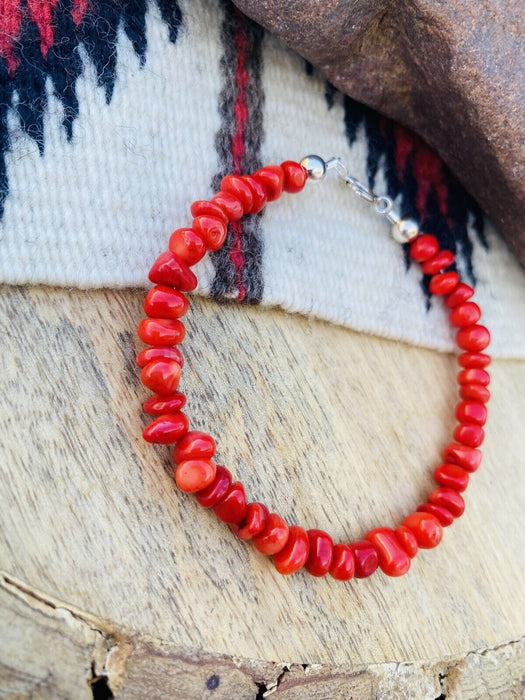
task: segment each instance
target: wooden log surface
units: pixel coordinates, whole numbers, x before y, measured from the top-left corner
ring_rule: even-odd
[[[470,479],[466,514],[447,530],[438,550],[419,552],[408,575],[395,580],[378,573],[368,580],[342,583],[301,573],[282,578],[272,564],[174,486],[169,448],[144,444],[141,402],[146,396],[134,364],[143,292],[3,287],[0,294],[2,332],[0,426],[2,453],[0,531],[1,596],[0,693],[2,697],[89,697],[105,673],[115,697],[261,697],[271,691],[284,698],[454,697],[522,697],[525,685],[524,616],[523,474],[525,362],[496,360],[492,366],[492,395],[482,468]],[[381,339],[276,310],[219,305],[196,298],[187,317],[186,364],[180,388],[187,394],[191,426],[208,430],[218,439],[218,459],[245,483],[250,500],[262,500],[292,523],[327,529],[337,540],[357,539],[377,524],[395,525],[434,488],[431,473],[454,427],[455,357]]]

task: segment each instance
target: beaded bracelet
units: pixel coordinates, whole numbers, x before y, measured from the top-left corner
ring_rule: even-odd
[[[440,249],[436,237],[419,231],[417,222],[399,217],[390,198],[377,195],[349,174],[340,158],[333,158],[326,162],[318,156],[308,156],[299,163],[290,161],[261,168],[251,175],[229,175],[223,178],[219,192],[209,200],[198,200],[191,205],[192,227],[177,229],[171,236],[168,250],[160,255],[151,268],[149,278],[155,285],[146,296],[144,308],[148,317],[139,323],[138,335],[149,347],[138,354],[137,363],[142,370],[141,381],[155,394],[144,402],[144,411],[157,416],[143,431],[144,439],[150,442],[174,445],[175,481],[183,492],[194,493],[201,507],[212,508],[218,518],[229,525],[239,539],[252,541],[257,550],[273,557],[274,566],[281,574],[290,574],[303,567],[315,577],[327,574],[338,580],[369,577],[378,567],[388,576],[399,576],[407,572],[418,548],[434,548],[442,540],[443,529],[464,513],[465,504],[461,494],[467,487],[470,474],[479,468],[487,410],[490,357],[482,352],[490,342],[489,330],[478,323],[481,313],[479,306],[470,300],[474,293],[474,288],[460,281],[451,250]],[[335,544],[329,534],[319,529],[306,530],[296,525],[290,525],[260,502],[247,502],[243,483],[233,480],[229,470],[215,463],[216,444],[211,435],[190,429],[188,419],[182,411],[186,398],[177,390],[183,366],[183,356],[176,346],[184,339],[185,329],[180,319],[187,311],[188,301],[184,293],[196,289],[197,279],[190,267],[202,259],[206,252],[218,250],[225,242],[228,224],[258,211],[285,192],[296,193],[302,190],[307,180],[321,180],[331,168],[356,194],[371,204],[392,223],[392,235],[398,242],[409,245],[409,255],[429,278],[429,293],[444,297],[452,326],[457,327],[456,343],[464,351],[459,357],[460,370],[458,377],[460,401],[455,412],[459,423],[453,432],[454,440],[444,448],[443,463],[435,468],[434,477],[439,486],[397,528],[377,527],[356,542]]]

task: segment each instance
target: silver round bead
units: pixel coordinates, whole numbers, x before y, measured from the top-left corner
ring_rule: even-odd
[[[302,159],[300,163],[307,171],[309,179],[316,180],[320,180],[325,177],[326,171],[326,164],[324,160],[320,157],[316,155],[309,155]]]
[[[400,219],[392,225],[392,237],[398,242],[403,244],[414,240],[419,235],[419,225],[415,220],[409,218],[405,219]]]

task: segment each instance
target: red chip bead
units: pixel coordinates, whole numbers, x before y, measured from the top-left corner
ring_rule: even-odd
[[[238,523],[244,518],[247,509],[247,505],[244,487],[240,481],[232,483],[226,494],[221,501],[214,506],[214,514],[222,521],[228,523]]]
[[[171,286],[183,291],[193,291],[197,286],[198,282],[196,277],[185,262],[171,251],[164,251],[156,260],[150,270],[149,275],[150,281],[156,284],[163,284]]]
[[[243,179],[249,187],[252,193],[253,201],[251,211],[246,213],[254,214],[257,213],[263,209],[267,202],[266,192],[261,183],[250,176],[242,176]]]
[[[184,394],[176,391],[174,394],[165,396],[161,395],[154,395],[150,397],[144,402],[143,407],[144,411],[151,414],[161,415],[167,413],[172,413],[180,411],[184,406],[186,402],[186,398]]]
[[[232,174],[223,177],[220,186],[221,191],[230,193],[237,197],[242,203],[244,213],[246,214],[252,212],[253,202],[253,193],[247,182],[239,175]]]
[[[460,282],[456,288],[449,294],[445,300],[445,305],[450,308],[453,308],[465,302],[469,299],[474,295],[474,290],[471,286],[464,283]]]
[[[198,200],[193,202],[190,208],[191,214],[195,217],[202,215],[207,215],[216,217],[222,220],[227,226],[228,222],[228,218],[222,208],[216,203],[206,200]]]
[[[461,327],[473,325],[477,323],[481,317],[481,311],[478,305],[473,302],[467,302],[454,307],[449,314],[449,319],[452,326]]]
[[[159,359],[172,360],[178,363],[182,368],[184,364],[184,360],[182,354],[178,348],[166,346],[161,346],[157,347],[150,347],[145,349],[138,354],[136,360],[137,365],[141,368],[145,367],[151,361]]]
[[[284,172],[281,166],[275,165],[269,165],[261,168],[254,173],[253,173],[252,177],[260,183],[264,188],[268,201],[273,201],[280,197],[283,191],[284,185]]]
[[[453,433],[453,437],[457,442],[474,448],[480,446],[484,439],[484,431],[479,425],[468,423],[462,423],[456,427]]]
[[[383,527],[379,527],[368,532],[365,536],[366,539],[373,543],[378,553],[379,565],[383,572],[388,575],[394,577],[400,576],[406,573],[410,567],[410,558],[405,550],[399,542],[394,531],[389,528]]]
[[[286,544],[279,552],[275,554],[273,559],[276,570],[283,575],[288,575],[294,573],[305,565],[309,555],[309,539],[305,530],[298,526],[291,526]]]
[[[444,295],[450,293],[457,285],[459,281],[459,276],[457,272],[453,271],[435,274],[431,279],[429,285],[429,290],[431,294],[438,295]]]
[[[460,329],[456,336],[456,341],[459,347],[465,350],[476,352],[483,350],[490,344],[490,334],[487,328],[481,325],[472,325]]]
[[[244,209],[240,199],[230,193],[224,192],[219,192],[213,196],[211,202],[220,207],[229,221],[238,221],[244,214]]]
[[[365,539],[350,543],[349,546],[354,555],[355,561],[355,578],[365,578],[373,574],[379,565],[379,555],[374,545],[369,541]]]
[[[451,512],[442,506],[431,503],[426,503],[417,507],[417,512],[421,512],[428,513],[434,516],[438,520],[442,527],[446,527],[451,525],[454,521],[454,517]]]
[[[257,550],[264,554],[273,555],[277,553],[285,546],[289,532],[289,528],[285,521],[276,513],[269,513],[265,526],[261,533],[253,538],[253,543]]]
[[[201,215],[193,219],[192,226],[193,230],[201,236],[205,243],[207,248],[213,251],[218,250],[223,244],[226,238],[227,232],[227,227],[221,219],[206,215]]]
[[[179,320],[156,318],[142,319],[138,327],[138,334],[143,342],[153,345],[170,345],[179,344],[184,339],[185,333],[184,325]]]
[[[143,437],[147,442],[165,444],[170,444],[174,443],[187,432],[189,425],[187,417],[180,412],[169,414],[163,414],[149,424],[143,431]]]
[[[469,481],[469,473],[464,469],[458,465],[454,464],[441,464],[436,467],[434,471],[434,478],[440,485],[452,488],[459,492],[463,491],[467,488]]]
[[[442,506],[452,513],[455,518],[459,517],[464,513],[465,507],[465,503],[463,497],[454,489],[447,487],[440,487],[432,492],[428,497],[428,501],[438,506]]]
[[[175,447],[173,456],[175,463],[190,459],[209,459],[214,456],[216,449],[216,443],[212,436],[200,431],[189,431],[178,441]]]
[[[411,559],[416,555],[418,550],[418,546],[416,538],[414,534],[410,529],[405,526],[401,525],[395,529],[395,533],[398,540]]]
[[[454,262],[454,256],[452,252],[448,250],[439,250],[434,256],[422,263],[421,269],[425,274],[434,275],[447,268]]]
[[[203,239],[197,232],[190,228],[181,228],[174,231],[171,236],[169,242],[169,250],[177,256],[189,266],[193,265],[202,259],[206,252],[206,245]]]
[[[482,454],[479,450],[467,446],[462,444],[454,443],[449,443],[445,448],[443,455],[444,462],[456,464],[462,467],[469,473],[475,472],[479,467],[481,462]]]
[[[465,368],[484,368],[489,365],[491,361],[491,357],[488,355],[483,353],[479,353],[465,352],[458,357],[458,361],[461,366]]]
[[[189,461],[180,462],[177,466],[175,474],[175,479],[178,487],[183,491],[189,493],[199,492],[211,484],[215,479],[217,467],[215,463],[211,460],[187,460]]]
[[[330,566],[329,573],[334,579],[345,581],[352,579],[355,573],[355,556],[349,546],[339,543],[333,546],[332,561]]]
[[[443,531],[441,524],[436,517],[428,513],[422,512],[415,512],[406,517],[402,524],[410,529],[414,534],[420,548],[426,549],[436,547],[442,539]]]
[[[310,574],[316,577],[324,576],[330,569],[332,562],[333,548],[334,550],[332,538],[327,533],[318,529],[311,529],[307,531],[309,543],[309,555],[305,567]]]
[[[480,384],[486,387],[490,382],[490,376],[487,371],[481,368],[468,368],[462,370],[458,373],[457,380],[460,385],[471,384]]]
[[[170,287],[162,285],[155,285],[148,293],[144,302],[144,309],[146,314],[150,317],[157,318],[176,319],[181,317],[186,313],[188,306],[188,301],[184,294]]]
[[[214,479],[207,486],[196,493],[197,500],[202,507],[209,508],[216,506],[227,494],[232,484],[232,476],[228,469],[221,465],[217,465]]]
[[[433,257],[439,251],[439,244],[437,239],[433,236],[429,234],[421,234],[410,244],[409,253],[413,260],[419,263],[421,263]]]
[[[178,386],[181,373],[181,367],[176,361],[159,359],[160,360],[154,360],[149,363],[142,369],[141,376],[141,380],[144,385],[153,391],[160,395],[169,395],[174,393]]]
[[[248,503],[245,517],[238,523],[233,523],[231,527],[233,531],[240,540],[249,540],[263,532],[269,513],[268,509],[264,504],[257,502]]]
[[[294,161],[286,161],[280,164],[284,174],[284,191],[291,193],[298,193],[304,188],[307,178],[307,170],[301,165]]]
[[[483,385],[473,383],[475,384],[470,384],[461,386],[459,393],[460,397],[465,400],[470,400],[477,401],[482,403],[486,403],[490,398],[490,391]]]
[[[483,403],[472,401],[464,401],[457,404],[455,412],[456,418],[463,423],[473,423],[481,426],[486,423],[487,415],[487,409]]]

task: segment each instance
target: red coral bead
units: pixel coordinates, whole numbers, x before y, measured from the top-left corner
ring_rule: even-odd
[[[439,251],[439,244],[437,239],[433,236],[429,234],[421,234],[410,244],[409,253],[413,260],[419,263],[421,263],[433,257]]]
[[[396,536],[401,545],[407,553],[410,558],[412,558],[417,554],[418,548],[417,540],[414,534],[411,530],[405,526],[401,525],[396,528],[395,531]]]
[[[347,545],[340,543],[334,545],[331,565],[328,573],[335,579],[345,581],[352,579],[355,573],[355,557],[353,552]]]
[[[471,384],[480,384],[486,387],[490,382],[490,376],[487,371],[481,368],[468,368],[462,370],[458,373],[457,380],[460,385]]]
[[[166,346],[161,346],[157,347],[150,347],[145,349],[138,354],[136,358],[136,363],[141,368],[145,367],[151,361],[159,359],[172,360],[178,363],[182,368],[184,364],[184,360],[182,354],[178,348]]]
[[[228,218],[222,208],[216,203],[206,200],[198,200],[193,202],[190,208],[191,214],[195,217],[202,215],[207,215],[216,217],[222,220],[224,224],[228,225]]]
[[[213,196],[211,201],[222,209],[228,220],[229,221],[238,221],[244,214],[244,209],[241,201],[238,197],[226,192],[219,192]]]
[[[450,293],[457,285],[459,281],[459,276],[457,272],[451,271],[435,274],[431,279],[429,285],[429,290],[431,294],[438,295],[444,295]]]
[[[474,290],[471,286],[464,283],[460,282],[456,288],[449,294],[445,300],[445,305],[449,308],[453,308],[465,302],[469,299],[474,295]]]
[[[276,513],[269,513],[265,526],[261,534],[253,538],[253,543],[257,550],[264,554],[271,555],[278,553],[285,545],[288,537],[289,528],[285,521]]]
[[[434,256],[422,263],[421,269],[425,274],[434,275],[449,267],[454,261],[454,256],[452,252],[448,250],[439,250]]]
[[[183,260],[170,251],[164,251],[156,260],[150,270],[149,275],[150,281],[156,284],[163,284],[171,286],[183,291],[193,291],[197,286],[198,282],[196,277]]]
[[[206,252],[206,245],[202,236],[191,228],[179,228],[173,232],[169,240],[169,250],[189,266],[193,265],[200,261],[204,256]]]
[[[179,320],[156,318],[142,319],[138,327],[138,334],[143,342],[153,345],[172,345],[180,343],[184,339],[185,333],[184,325]]]
[[[379,565],[379,555],[374,545],[369,541],[365,539],[350,543],[349,546],[354,555],[355,561],[355,578],[365,578],[373,574]]]
[[[417,512],[423,512],[428,513],[434,516],[438,520],[442,527],[446,527],[451,525],[454,521],[454,517],[451,512],[442,506],[431,503],[426,503],[417,507]]]
[[[410,558],[405,550],[399,542],[394,531],[389,528],[383,527],[379,527],[370,531],[365,535],[365,539],[373,543],[378,553],[380,567],[385,574],[394,577],[400,576],[406,573],[410,567]]]
[[[483,403],[472,401],[464,401],[457,404],[455,414],[459,422],[466,423],[472,423],[483,426],[486,422],[487,416],[487,409]]]
[[[456,427],[453,433],[453,437],[457,442],[474,448],[480,446],[484,439],[484,430],[478,425],[467,423],[462,423]]]
[[[175,392],[179,383],[181,372],[181,367],[176,361],[159,359],[160,360],[154,360],[146,365],[142,370],[141,375],[141,380],[144,385],[159,395],[169,395]]]
[[[291,193],[298,193],[304,188],[307,178],[307,170],[301,165],[294,161],[286,161],[280,164],[284,174],[284,191]]]
[[[144,302],[144,308],[145,312],[149,317],[160,318],[180,318],[186,313],[188,306],[188,301],[185,295],[173,288],[162,285],[155,285],[148,293]]]
[[[305,567],[310,574],[316,577],[324,576],[330,569],[332,562],[333,548],[333,541],[329,534],[319,529],[311,529],[307,531],[309,543],[309,548],[310,552]]]
[[[477,401],[482,403],[486,403],[490,398],[490,391],[485,387],[480,384],[474,384],[470,384],[461,386],[459,393],[460,397],[465,400],[472,400]]]
[[[196,496],[198,503],[205,508],[210,508],[215,506],[227,495],[232,483],[232,476],[228,469],[221,465],[217,465],[214,479],[204,488],[197,491]],[[198,460],[203,459],[198,457]]]
[[[238,523],[233,523],[231,527],[233,531],[240,540],[249,540],[263,532],[269,513],[268,509],[264,504],[257,502],[248,503],[245,517]]]
[[[460,493],[454,489],[447,487],[439,487],[428,496],[428,501],[438,506],[441,506],[451,512],[455,518],[459,517],[464,513],[465,507],[465,503],[463,498]]]
[[[226,494],[221,501],[214,506],[214,514],[222,521],[228,523],[239,523],[244,517],[247,510],[247,503],[243,484],[239,481],[232,483]]]
[[[261,168],[254,173],[253,173],[252,177],[262,185],[265,191],[268,201],[273,201],[280,197],[283,191],[284,185],[284,172],[281,166],[275,165],[269,165]]]
[[[154,395],[150,397],[144,402],[143,407],[144,411],[151,414],[161,415],[167,413],[174,413],[180,411],[184,406],[186,402],[186,397],[183,393],[177,392],[173,394],[165,396],[161,395]]]
[[[224,243],[227,233],[227,227],[220,218],[204,215],[193,218],[192,226],[193,230],[197,232],[203,239],[208,249],[214,251],[219,249]]]
[[[443,531],[441,524],[436,517],[428,513],[422,512],[415,512],[406,517],[402,524],[410,529],[414,534],[420,548],[426,549],[436,547],[442,539]]]
[[[242,176],[243,179],[250,188],[253,200],[251,211],[246,213],[254,214],[257,213],[263,209],[267,202],[267,196],[262,184],[250,176]]]
[[[452,326],[459,327],[471,326],[477,323],[481,317],[481,310],[478,305],[473,302],[467,302],[454,307],[449,314],[449,319]]]
[[[163,414],[149,424],[143,431],[143,437],[147,442],[163,444],[169,444],[174,443],[187,432],[189,425],[187,417],[180,412],[169,414]]]
[[[458,356],[458,361],[461,366],[465,368],[484,368],[491,363],[491,358],[489,355],[482,353],[477,353],[465,352]]]
[[[213,457],[216,450],[216,443],[212,436],[200,431],[188,431],[177,443],[175,447],[173,456],[175,463],[190,459],[209,459]]]
[[[251,189],[247,182],[239,175],[232,174],[223,177],[220,186],[221,191],[230,193],[237,197],[242,203],[244,214],[250,213],[252,211],[253,203],[253,194]]]
[[[276,570],[283,575],[288,575],[295,572],[306,564],[309,554],[309,539],[305,530],[298,526],[291,526],[286,544],[279,552],[275,554],[273,559]]]
[[[449,443],[444,450],[443,457],[445,462],[456,464],[462,467],[470,473],[475,472],[479,467],[481,463],[482,453],[478,450],[462,444],[454,443]]]
[[[472,325],[460,329],[456,336],[456,341],[459,347],[465,350],[476,352],[483,350],[490,344],[490,334],[487,328],[481,325]]]
[[[177,466],[175,474],[175,479],[178,487],[183,491],[188,493],[192,493],[200,491],[210,485],[215,479],[217,468],[216,464],[211,460],[187,460],[189,461],[180,462]]]
[[[436,467],[434,471],[434,478],[440,485],[452,488],[459,492],[463,491],[467,488],[469,481],[469,473],[464,469],[458,465],[454,464],[441,464]]]

